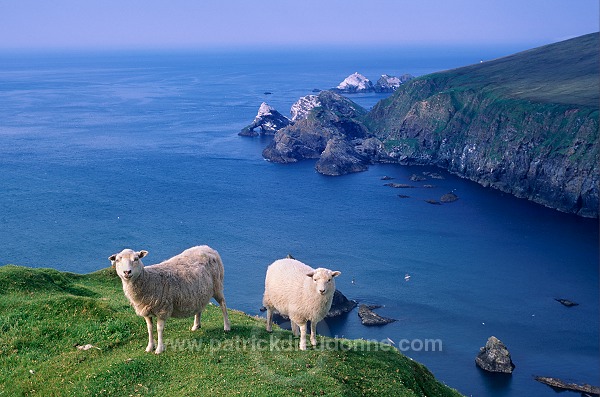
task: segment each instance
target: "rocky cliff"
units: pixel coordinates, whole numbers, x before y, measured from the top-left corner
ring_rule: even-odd
[[[388,155],[400,163],[433,164],[472,180],[553,208],[587,217],[598,217],[599,148],[598,129],[600,74],[598,63],[599,37],[596,33],[476,65],[418,78],[400,87],[392,97],[377,104],[367,117],[366,124],[374,135],[384,143]]]

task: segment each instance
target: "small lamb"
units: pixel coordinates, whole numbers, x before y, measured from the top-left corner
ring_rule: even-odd
[[[273,311],[277,310],[280,314],[289,316],[292,326],[292,330],[296,336],[299,325],[300,330],[300,350],[306,350],[306,339],[307,321],[311,322],[311,334],[310,339],[312,346],[316,346],[316,324],[323,319],[331,308],[333,296],[336,288],[334,278],[342,273],[323,268],[314,269],[295,259],[287,258],[275,261],[268,267],[266,275],[263,303],[267,310],[267,321],[266,328],[267,332],[272,332],[272,319]]]
[[[143,250],[136,252],[130,249],[126,249],[109,257],[122,282],[123,290],[135,310],[136,314],[145,318],[148,332],[148,345],[145,352],[154,351],[153,326],[152,316],[157,318],[158,342],[154,353],[159,354],[164,351],[163,336],[165,321],[171,317],[181,318],[194,316],[194,322],[191,330],[194,331],[200,328],[201,313],[212,297],[219,303],[223,315],[225,331],[229,331],[230,327],[223,290],[224,268],[218,252],[207,246],[197,246],[189,249],[161,263],[145,267],[140,259],[149,253]]]

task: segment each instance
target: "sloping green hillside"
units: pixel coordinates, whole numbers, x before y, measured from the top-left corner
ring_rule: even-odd
[[[445,80],[443,84],[447,89],[451,88],[467,90],[472,89],[483,89],[506,97],[523,99],[538,102],[589,106],[597,109],[600,104],[600,35],[594,33],[569,40],[540,47],[505,57],[429,76],[429,78]]]
[[[147,337],[144,320],[136,316],[124,297],[119,279],[111,268],[87,275],[80,275],[48,269],[35,269],[4,265],[0,270],[0,395],[14,396],[29,395],[52,396],[180,396],[191,395],[232,396],[322,395],[331,396],[460,396],[457,392],[440,384],[424,366],[414,362],[388,346],[365,341],[322,338],[315,350],[301,351],[297,349],[298,339],[293,339],[288,331],[277,329],[271,334],[266,333],[263,321],[233,310],[229,312],[233,331],[227,334],[223,332],[220,310],[215,306],[209,306],[203,316],[202,329],[192,333],[189,329],[193,319],[170,319],[166,324],[165,335],[166,353],[156,355],[144,352]]]

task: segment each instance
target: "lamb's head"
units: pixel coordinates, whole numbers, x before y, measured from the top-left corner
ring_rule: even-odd
[[[143,268],[143,264],[140,259],[147,255],[148,251],[141,250],[137,252],[130,249],[125,249],[117,254],[110,256],[109,259],[115,268],[117,273],[123,282],[127,282],[139,276]]]
[[[311,278],[313,282],[312,284],[315,290],[315,292],[321,295],[329,295],[335,293],[335,283],[334,278],[340,275],[342,273],[338,271],[332,271],[328,269],[324,268],[319,268],[306,274],[307,276]]]

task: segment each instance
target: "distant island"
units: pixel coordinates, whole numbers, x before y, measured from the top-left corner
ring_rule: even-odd
[[[301,114],[274,132],[274,138],[262,154],[269,161],[288,163],[308,159],[318,159],[315,170],[326,175],[339,175],[367,170],[368,165],[376,162],[438,166],[460,176],[561,211],[591,218],[598,218],[599,146],[600,67],[597,61],[600,42],[598,32],[469,66],[410,79],[398,86],[390,97],[381,101],[369,112],[333,90],[323,91],[300,99],[292,108],[302,108]],[[350,76],[362,85],[367,84],[358,76]],[[261,125],[256,119],[253,128]]]

